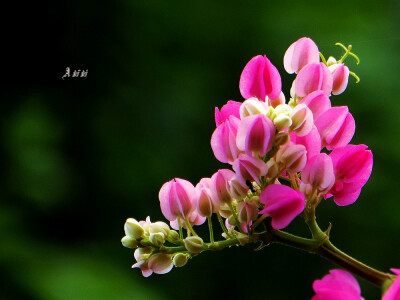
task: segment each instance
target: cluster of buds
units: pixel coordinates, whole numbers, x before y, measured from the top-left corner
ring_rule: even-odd
[[[242,245],[257,240],[257,235],[265,231],[278,231],[288,226],[296,217],[301,216],[308,222],[315,220],[315,209],[323,199],[333,198],[336,204],[342,206],[354,203],[370,176],[373,164],[371,151],[364,145],[349,145],[355,131],[355,121],[347,106],[333,106],[329,97],[345,92],[350,74],[360,80],[343,62],[347,56],[358,58],[351,50],[338,43],[346,52],[338,61],[332,57],[325,59],[314,42],[308,38],[301,38],[290,46],[284,56],[284,68],[289,74],[296,73],[290,93],[290,98],[287,102],[281,88],[281,78],[277,69],[266,56],[256,55],[246,65],[241,75],[239,86],[244,102],[228,101],[221,109],[215,108],[215,120],[216,126],[211,138],[211,147],[217,160],[229,164],[230,168],[220,169],[209,177],[203,178],[195,186],[187,180],[176,178],[164,184],[159,193],[161,210],[173,229],[163,222],[151,223],[149,219],[139,222],[129,218],[124,226],[126,235],[122,240],[123,245],[129,248],[136,248],[135,255],[137,262],[133,266],[141,269],[145,277],[153,272],[162,274],[171,270],[173,266],[182,266],[192,257],[206,250],[216,250],[233,245]],[[209,242],[197,235],[194,226],[203,224],[207,218],[210,233]],[[215,241],[212,216],[217,216],[221,229],[223,240]]]

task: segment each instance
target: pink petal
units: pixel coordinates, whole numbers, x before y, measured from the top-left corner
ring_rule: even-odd
[[[216,106],[215,111],[215,118],[216,126],[218,126],[224,122],[224,121],[228,120],[231,115],[237,118],[240,118],[239,110],[242,103],[240,102],[233,101],[229,100],[224,106],[223,105],[220,112]]]
[[[298,40],[289,46],[289,47],[285,53],[284,58],[284,68],[289,74],[296,73],[300,70],[306,65],[312,63],[319,63],[319,51],[317,46],[310,38],[304,37]]]
[[[300,97],[304,97],[313,92],[318,90],[322,90],[325,94],[329,96],[332,90],[333,80],[332,76],[328,68],[325,64],[321,63],[313,63],[305,66],[298,74],[295,80],[295,89],[296,95]]]
[[[239,119],[233,116],[230,116],[229,120],[224,122],[214,130],[211,140],[211,145],[213,152],[215,156],[220,162],[227,163],[231,163],[239,156],[239,151],[236,145],[237,128],[240,121]]]
[[[270,215],[272,220],[271,224],[274,229],[281,229],[289,225],[292,220],[304,210],[305,206],[305,197],[301,192],[284,185],[274,184],[270,185],[261,193],[260,198],[261,202],[266,206],[259,214],[264,214],[266,213]]]
[[[281,90],[281,79],[278,71],[275,66],[271,63],[267,57],[259,55],[252,58],[247,64],[243,70],[240,79],[239,87],[242,95],[245,99],[256,97],[265,102],[266,95],[272,99],[275,99],[279,97]]]
[[[329,67],[330,72],[331,71],[333,79],[333,83],[332,94],[334,95],[338,95],[344,92],[348,84],[349,72],[349,71],[348,67],[343,64],[334,64]]]
[[[298,103],[305,104],[306,104],[312,112],[314,117],[314,120],[317,120],[321,115],[323,113],[328,110],[331,106],[331,102],[329,98],[325,93],[324,91],[319,90],[313,92],[309,94]]]
[[[396,279],[391,285],[384,295],[382,299],[383,300],[396,300],[400,299],[400,269],[391,269],[392,272],[398,275]]]

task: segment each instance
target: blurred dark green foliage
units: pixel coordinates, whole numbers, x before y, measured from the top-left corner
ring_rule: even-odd
[[[320,258],[275,244],[255,253],[252,246],[201,255],[167,275],[142,278],[138,269],[130,270],[130,265],[134,263],[133,252],[119,245],[126,217],[163,219],[159,209],[158,192],[162,184],[173,177],[187,178],[194,183],[224,166],[214,159],[209,143],[214,127],[214,107],[223,105],[229,99],[241,101],[238,85],[239,76],[246,62],[256,54],[266,54],[281,72],[284,92],[288,94],[293,77],[284,73],[282,62],[284,52],[291,43],[303,36],[311,37],[325,55],[341,56],[341,51],[334,42],[351,43],[362,61],[359,66],[349,59],[349,67],[361,77],[358,86],[351,77],[347,92],[331,99],[335,105],[348,105],[356,120],[357,130],[352,143],[366,143],[375,153],[373,175],[355,205],[339,208],[329,199],[318,208],[318,221],[324,227],[333,222],[331,237],[335,244],[356,257],[382,270],[400,266],[400,205],[396,170],[400,167],[399,117],[400,113],[398,74],[400,68],[399,1],[336,1],[334,7],[330,2],[310,1],[139,1],[119,0],[102,2],[78,1],[25,4],[23,9],[16,4],[9,10],[12,21],[4,31],[5,49],[3,68],[7,77],[3,82],[1,118],[2,122],[2,179],[0,189],[0,273],[2,285],[0,299],[203,299],[310,299],[312,281],[323,276],[334,266]],[[66,67],[89,70],[87,78],[61,78]],[[379,298],[379,290],[361,281],[364,298]],[[305,225],[297,220],[288,230],[305,233]]]

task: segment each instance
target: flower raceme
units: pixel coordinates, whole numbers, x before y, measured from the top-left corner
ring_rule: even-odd
[[[162,186],[159,193],[161,212],[170,222],[171,229],[165,222],[137,221],[129,217],[125,224],[125,236],[121,239],[124,246],[135,250],[135,268],[140,268],[144,276],[167,273],[174,267],[182,267],[191,258],[206,250],[218,250],[235,245],[242,245],[252,242],[261,242],[262,246],[274,242],[285,243],[312,252],[323,245],[330,248],[328,230],[323,233],[315,223],[316,207],[331,197],[338,206],[350,205],[356,201],[372,170],[372,152],[364,145],[349,145],[355,131],[355,121],[347,106],[333,106],[330,97],[344,92],[347,86],[349,74],[358,78],[343,62],[348,55],[357,58],[350,49],[340,45],[347,52],[338,60],[331,58],[326,61],[311,38],[301,38],[290,46],[284,56],[284,68],[289,74],[296,73],[288,102],[281,88],[281,78],[277,69],[266,56],[260,55],[254,57],[246,64],[240,77],[239,89],[244,101],[228,101],[221,109],[215,108],[215,119],[216,127],[211,137],[211,148],[218,161],[229,164],[231,168],[220,169],[208,178],[203,178],[195,186],[187,180],[176,178],[169,181]],[[314,282],[315,299],[362,299],[357,282],[350,274],[342,270],[334,270],[322,279]],[[281,231],[297,217],[303,217],[311,231],[313,239],[300,238]],[[202,224],[207,220],[209,229],[209,239],[199,236],[193,226]],[[221,228],[222,240],[215,240],[213,220],[216,216]],[[385,295],[399,295],[398,279]]]

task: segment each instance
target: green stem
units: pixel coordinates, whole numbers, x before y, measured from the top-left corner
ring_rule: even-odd
[[[182,241],[183,238],[183,234],[181,220],[178,216],[177,221],[178,219],[179,231],[179,236]]]
[[[189,219],[185,219],[185,223],[189,233],[189,230],[194,236],[198,236],[196,233],[188,220]]]
[[[238,218],[237,214],[233,207],[231,203],[229,203],[228,206],[233,216],[237,226],[240,232],[244,234],[243,228],[242,230],[239,220],[238,219]]]
[[[217,217],[221,227],[225,234],[229,237],[231,237],[226,228],[222,219],[221,215],[218,213],[217,212]]]
[[[210,241],[212,245],[214,242],[213,229],[211,216],[209,217],[207,217],[209,230],[210,237]]]

